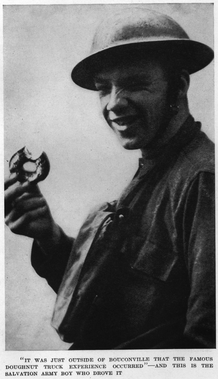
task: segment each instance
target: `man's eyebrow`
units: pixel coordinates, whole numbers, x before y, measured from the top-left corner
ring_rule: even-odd
[[[106,83],[104,82],[108,81],[108,79],[100,76],[95,75],[97,76],[94,77],[94,81],[100,83]]]
[[[134,74],[123,76],[122,75],[119,79],[118,77],[118,82],[122,82],[121,83],[128,80],[128,81],[132,82],[133,81],[137,81],[141,80],[146,82],[150,82],[151,80],[150,78],[143,73],[138,73],[140,74]],[[110,79],[106,77],[104,77],[100,75],[96,75],[94,79],[96,83],[104,83],[110,81]]]
[[[143,73],[138,73],[140,74],[136,74],[130,75],[128,76],[128,80],[133,81],[137,81],[141,80],[146,82],[150,81],[150,78]]]

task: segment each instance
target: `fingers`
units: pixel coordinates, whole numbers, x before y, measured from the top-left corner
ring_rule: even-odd
[[[13,201],[20,196],[25,192],[28,192],[29,184],[28,182],[20,183],[16,181],[16,182],[9,186],[8,187],[5,192],[5,200],[8,201]]]
[[[10,212],[14,205],[14,201],[19,201],[25,193],[30,194],[30,196],[34,197],[35,196],[41,196],[41,193],[38,187],[38,186],[32,184],[28,182],[20,183],[15,178],[12,179],[8,179],[6,183],[7,190],[6,188],[5,193],[5,213],[6,215]]]
[[[28,187],[26,183],[21,184],[17,182],[15,182],[15,183],[9,186],[5,191],[5,213],[6,215],[10,212],[13,207],[13,202],[23,194],[24,194]]]
[[[17,186],[17,187],[21,186],[21,188],[28,189],[29,189],[30,192],[41,193],[39,188],[37,184],[26,181],[22,183],[18,181],[18,177],[17,174],[14,173],[5,179],[4,188],[6,190],[13,185]]]
[[[47,205],[44,198],[39,196],[35,197],[34,198],[25,194],[20,198],[15,200],[16,201],[12,204],[12,208],[10,212],[9,211],[5,218],[5,222],[8,226],[8,223],[14,221],[19,218],[26,213],[27,213],[38,208],[40,209],[41,208]]]
[[[39,202],[39,206],[43,203],[47,204],[44,198],[41,193],[31,193],[25,192],[20,196],[16,198],[13,202],[13,207],[21,210],[23,206],[25,208],[26,206],[26,210],[31,209],[31,205],[35,203]]]
[[[6,215],[10,212],[13,207],[13,203],[15,199],[19,197],[25,192],[26,188],[26,186],[22,185],[17,182],[14,183],[9,186],[9,182],[8,181],[8,186],[6,190],[5,191],[5,198],[4,196],[5,204],[5,213]]]
[[[17,175],[15,174],[14,174],[10,175],[10,176],[6,178],[4,185],[4,188],[5,190],[10,186],[15,183],[18,179],[17,180]]]
[[[5,223],[10,228],[13,233],[24,235],[30,237],[39,239],[46,236],[51,229],[53,221],[49,208],[46,201],[41,193],[39,188],[37,185],[27,181],[23,183],[18,182],[16,175],[11,175],[11,177],[7,178],[5,182]]]
[[[47,212],[47,206],[45,205],[41,207],[30,211],[25,213],[20,217],[16,219],[15,217],[15,219],[8,217],[7,223],[6,223],[12,232],[16,234],[22,234],[33,238],[39,234],[43,233],[43,218],[46,218]]]

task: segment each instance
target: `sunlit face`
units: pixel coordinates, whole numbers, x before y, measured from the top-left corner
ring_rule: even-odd
[[[168,106],[167,100],[168,90],[168,84],[165,72],[159,63],[155,60],[150,59],[130,64],[126,63],[121,66],[115,68],[102,70],[97,76],[95,80],[96,88],[99,92],[102,111],[105,119],[117,136],[123,147],[127,149],[146,149],[155,139],[161,127],[165,124]]]

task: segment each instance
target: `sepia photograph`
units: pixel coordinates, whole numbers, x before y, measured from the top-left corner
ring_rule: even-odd
[[[167,355],[170,350],[184,355],[186,350],[200,354],[203,349],[209,357],[216,349],[215,237],[214,82],[214,5],[210,3],[140,3],[89,4],[3,5],[4,154],[5,200],[5,351],[96,351],[112,350],[162,352]]]

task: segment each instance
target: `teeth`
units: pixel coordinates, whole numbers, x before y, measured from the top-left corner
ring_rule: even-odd
[[[121,126],[125,125],[125,121],[123,120],[117,120],[116,123]]]
[[[114,122],[118,124],[119,126],[123,126],[132,122],[136,119],[137,116],[126,116],[128,117],[124,117],[119,119],[112,120],[112,122]]]

